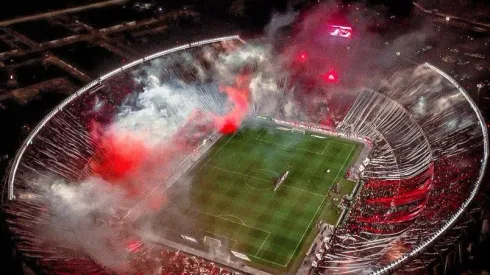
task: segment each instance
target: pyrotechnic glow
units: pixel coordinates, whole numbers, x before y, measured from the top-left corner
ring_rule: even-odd
[[[338,75],[336,71],[332,69],[333,70],[330,70],[324,74],[323,73],[322,78],[325,82],[330,83],[334,83],[338,81]]]
[[[143,244],[139,241],[134,239],[133,240],[129,240],[127,243],[127,247],[130,252],[136,252],[140,251]]]
[[[48,254],[42,238],[36,239],[35,230],[51,233],[57,242],[85,256],[95,266],[113,268],[121,262],[132,264],[127,258],[128,252],[141,253],[149,243],[132,229],[146,222],[151,226],[155,215],[164,205],[169,187],[187,179],[189,169],[221,136],[236,133],[247,115],[283,119],[297,123],[308,120],[341,135],[348,135],[369,144],[369,160],[359,172],[352,167],[351,172],[364,180],[345,220],[336,229],[318,263],[319,273],[338,272],[361,274],[378,268],[382,259],[401,259],[421,243],[421,238],[431,238],[453,215],[475,185],[479,171],[486,163],[487,146],[484,132],[480,128],[478,114],[461,91],[424,66],[408,69],[388,78],[377,78],[376,73],[385,74],[392,64],[386,64],[382,51],[358,51],[369,47],[353,45],[350,54],[358,56],[349,64],[344,55],[315,46],[319,28],[324,38],[333,37],[352,38],[352,27],[330,24],[326,26],[323,11],[316,16],[308,16],[304,27],[285,53],[278,54],[275,47],[261,42],[255,44],[232,40],[209,45],[203,45],[214,40],[197,42],[161,52],[126,65],[104,76],[72,96],[45,119],[29,138],[17,158],[9,180],[9,196],[13,201],[9,220],[14,232],[27,240],[18,244],[21,252],[64,266],[71,259],[53,245],[54,253]],[[377,90],[351,88],[361,83],[352,83],[351,87],[334,86],[328,96],[308,97],[302,96],[307,89],[327,90],[328,83],[339,83],[339,75],[333,67],[343,74],[351,69],[369,76]],[[189,200],[190,191],[179,185],[181,196]],[[126,69],[131,78],[126,82],[117,75]],[[152,258],[147,263],[160,269],[162,261]],[[367,68],[378,68],[380,63],[384,64],[382,72],[361,71]],[[38,214],[43,213],[55,212],[54,218],[48,220]],[[103,126],[86,127],[91,120],[99,121]],[[359,66],[360,60],[374,66]],[[330,146],[321,150],[336,150]],[[119,246],[105,247],[116,242]],[[52,186],[48,193],[45,186]],[[349,77],[349,83],[357,79]]]
[[[302,62],[306,61],[308,57],[307,53],[305,52],[301,52],[299,55],[299,60]]]
[[[100,133],[100,127],[96,127],[92,132],[92,138],[97,146],[96,150],[101,156],[100,161],[92,162],[92,168],[95,174],[109,182],[120,182],[125,180],[137,171],[140,167],[146,156],[148,155],[149,151],[143,140],[140,139],[128,133],[111,131],[107,131]]]
[[[223,116],[219,116],[215,118],[215,125],[218,131],[224,134],[231,134],[236,132],[239,128],[243,120],[247,114],[249,109],[249,90],[248,86],[249,82],[249,75],[239,75],[235,80],[235,87],[231,86],[226,86],[220,87],[220,91],[226,93],[228,97],[229,102],[233,105],[232,109],[228,113]]]

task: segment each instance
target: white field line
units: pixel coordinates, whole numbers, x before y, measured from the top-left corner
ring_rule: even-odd
[[[314,192],[309,191],[296,187],[291,186],[283,183],[282,185],[287,187],[291,188],[304,192],[314,195],[323,197],[324,196],[323,194],[319,194]]]
[[[318,212],[322,206],[327,196],[325,195],[322,201],[318,207],[310,222],[306,228],[303,234],[301,239],[299,241],[296,247],[293,251],[289,257],[289,259],[286,265],[283,266],[288,266],[292,258],[299,246],[303,240],[308,230],[315,219],[316,215],[317,217]]]
[[[207,165],[208,162],[216,156],[223,147],[225,147],[226,144],[235,136],[238,131],[234,133],[220,148],[208,159],[204,165],[202,165],[198,171],[200,171],[203,167]]]
[[[307,232],[318,213],[326,198],[327,198],[328,192],[327,195],[325,195],[322,201],[322,202],[317,209],[315,215],[313,215],[312,219],[309,224],[306,228],[304,232],[302,237],[298,243],[297,246],[293,252],[290,256],[288,262],[285,266],[289,265],[289,263],[291,260],[296,251],[303,240],[306,233]],[[354,148],[354,146],[350,144],[349,145],[351,146],[351,150],[344,162],[341,168],[338,172],[335,178],[334,177],[334,182],[337,180],[338,176],[342,170],[343,170],[346,163],[350,158],[351,155]]]
[[[232,245],[230,248],[231,249],[239,242],[234,239],[230,238],[229,238],[225,236],[220,235],[215,233],[207,232],[209,231],[203,231],[208,234],[213,235],[229,240],[234,241],[233,247]]]
[[[251,226],[247,225],[243,223],[243,224],[227,219],[223,218],[219,216],[214,215],[196,210],[193,210],[193,211],[206,215],[214,217],[220,219],[237,224],[241,226],[245,226],[245,227],[254,229],[268,234],[258,251],[257,251],[255,255],[259,254],[258,253],[261,249],[265,242],[269,237],[271,233],[271,232],[261,229]],[[225,237],[225,238],[232,240],[234,240],[236,243],[234,244],[235,246],[237,242],[236,240],[229,238]],[[219,235],[214,233],[210,233],[210,234],[214,234],[221,237],[224,237]],[[234,247],[233,245],[232,249]]]
[[[301,149],[290,147],[285,147],[276,143],[258,138],[256,138],[256,140],[267,143],[272,144],[278,147],[284,151],[291,148],[297,151],[302,151],[307,152],[318,155],[320,155],[322,154],[317,152]]]
[[[269,234],[265,239],[256,253],[255,256],[257,256],[260,251],[265,243],[268,239],[270,235],[270,232]]]
[[[323,199],[305,230],[302,236],[295,249],[289,257],[288,262],[284,265],[283,265],[255,256],[258,254],[265,242],[265,240],[255,255],[251,255],[247,254],[245,255],[251,256],[276,265],[284,267],[287,267],[292,259],[293,256],[296,252],[299,246],[303,240],[308,230],[315,219],[328,194],[322,195],[304,190],[291,186],[285,185],[285,186],[299,190],[305,192],[318,195],[323,196]],[[269,181],[262,178],[252,176],[222,168],[210,165],[207,165],[207,162],[202,166],[206,166],[218,169],[237,174],[254,178],[261,180]],[[341,168],[334,179],[334,183],[336,181],[340,173],[344,168],[346,163],[350,158],[353,150],[355,146],[349,144],[351,147],[351,149]],[[258,138],[262,134],[262,130],[255,139],[267,143],[273,144],[284,150],[285,149],[281,146],[272,142],[266,141]],[[324,149],[321,154],[305,150],[298,150],[300,151],[304,151],[320,155],[322,155],[327,148],[330,144],[330,140]],[[211,158],[215,156],[218,152],[220,150],[225,146],[228,141],[232,139],[234,135],[211,157]],[[256,228],[245,225],[243,225],[263,232],[270,233],[266,231]],[[213,216],[213,215],[197,211],[197,212],[208,215]],[[221,217],[214,216],[214,217],[219,218]],[[232,222],[230,220],[223,219]],[[266,241],[269,236],[268,234]],[[240,224],[235,222],[233,223]]]
[[[330,139],[327,144],[321,153],[322,156],[323,154],[329,146],[331,144]]]
[[[241,175],[245,177],[248,177],[264,181],[269,182],[271,182],[271,180],[264,179],[259,177],[252,176],[242,173],[234,171],[229,170],[224,168],[219,167],[210,165],[205,165],[212,168],[221,170],[236,174]],[[284,184],[282,185],[304,192],[315,195],[320,196],[325,196],[322,194],[320,194],[309,191],[299,188]],[[266,189],[253,188],[256,189],[260,190],[264,190]]]
[[[222,215],[217,216],[226,220],[229,220],[224,217],[228,217],[226,216],[230,217],[235,218],[239,220],[240,220],[240,222],[244,225],[246,224],[239,218],[233,215],[225,214],[223,215]]]
[[[240,226],[244,226],[250,228],[266,233],[270,234],[270,232],[262,229],[251,226],[244,224],[239,223],[234,221],[222,218],[218,216],[217,216],[207,213],[196,210],[192,210],[201,214],[202,214],[210,216],[223,220],[240,225]]]

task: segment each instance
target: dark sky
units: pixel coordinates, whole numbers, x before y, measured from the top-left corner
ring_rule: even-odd
[[[97,2],[101,2],[103,0],[47,0],[43,1],[21,0],[17,0],[13,1],[7,1],[0,10],[0,19],[8,19],[17,17],[25,15],[29,15],[41,12],[46,12],[52,10],[67,8],[75,6],[93,3]]]
[[[43,1],[17,0],[15,1],[9,1],[0,11],[0,19],[6,19],[53,10],[60,9],[102,1],[104,0],[49,0]],[[294,0],[290,1],[280,0],[244,0],[247,4],[247,15],[253,15],[259,23],[263,23],[264,18],[267,18],[269,13],[273,10],[284,10],[287,6],[287,2],[307,2],[309,1]],[[180,6],[184,4],[192,4],[202,11],[208,11],[216,14],[228,12],[228,8],[216,8],[219,7],[230,7],[234,0],[184,0],[180,1],[160,0],[143,0],[139,2],[154,2],[166,6]],[[368,0],[368,3],[376,4],[387,5],[392,12],[396,14],[407,14],[411,7],[411,1],[407,0]],[[342,2],[359,2],[356,0],[345,0]],[[310,1],[315,3],[318,1]],[[129,1],[132,2],[137,2],[139,1]]]

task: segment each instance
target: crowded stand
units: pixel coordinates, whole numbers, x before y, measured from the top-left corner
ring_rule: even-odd
[[[95,174],[105,180],[125,181],[120,175],[121,166],[114,168],[103,164],[113,158],[122,157],[116,152],[108,152],[114,150],[114,143],[122,142],[131,144],[132,140],[112,138],[109,126],[116,121],[144,110],[142,104],[151,104],[162,111],[156,114],[167,119],[168,126],[178,125],[171,134],[173,147],[166,149],[166,158],[173,160],[165,167],[159,167],[161,174],[170,176],[194,154],[202,154],[198,149],[216,134],[211,122],[214,110],[222,108],[226,101],[226,96],[217,90],[218,83],[213,83],[212,75],[216,74],[211,68],[207,71],[197,71],[194,62],[199,59],[202,66],[206,66],[206,60],[216,58],[222,52],[233,48],[233,43],[241,44],[237,39],[232,43],[216,44],[210,48],[200,47],[188,51],[177,53],[177,57],[168,57],[152,61],[147,66],[158,66],[164,69],[155,73],[158,77],[148,74],[148,68],[144,66],[132,71],[124,71],[111,77],[104,81],[99,80],[93,83],[91,88],[71,98],[68,105],[55,109],[49,116],[46,126],[36,130],[35,142],[28,143],[16,170],[15,189],[20,195],[5,207],[10,230],[15,233],[17,248],[45,273],[54,274],[82,274],[113,274],[89,256],[79,253],[76,249],[70,248],[56,249],[32,231],[33,226],[46,223],[55,215],[50,206],[46,206],[46,193],[49,189],[64,188],[65,183],[72,182],[80,184],[83,179],[91,178]],[[161,263],[160,274],[235,274],[226,269],[202,258],[173,252],[161,247],[158,256]],[[124,243],[126,228],[120,228],[120,221],[114,218],[125,211],[115,209],[110,217],[94,215],[95,226],[116,228],[114,235],[122,234],[121,239]],[[166,92],[161,90],[159,80],[166,80],[176,88],[172,93],[181,94],[188,100],[175,99],[178,105],[159,105],[158,96]],[[120,186],[130,193],[135,193],[136,188],[129,182]],[[127,152],[138,155],[144,147]],[[145,94],[147,101],[137,100],[140,94]],[[179,110],[192,110],[194,107],[195,111],[182,114]],[[142,264],[143,258],[135,259],[135,264]],[[144,193],[153,187],[140,187]],[[170,81],[174,78],[180,79],[177,83]],[[128,167],[133,163],[122,163]],[[32,184],[33,180],[41,184]]]
[[[370,136],[378,146],[380,137],[388,144],[396,162],[387,172],[375,166],[376,158],[384,154],[375,152],[384,149],[374,145],[374,153],[370,155],[371,162],[366,166],[366,173],[362,175],[363,185],[350,210],[346,221],[338,227],[319,266],[318,272],[340,272],[354,274],[362,272],[363,268],[369,266],[376,268],[402,257],[404,253],[393,253],[401,247],[408,251],[437,232],[458,210],[466,199],[481,171],[483,140],[479,121],[462,92],[447,79],[442,80],[437,71],[428,66],[419,66],[411,78],[393,78],[397,85],[406,89],[389,90],[391,84],[386,83],[382,93],[371,90],[366,90],[362,92],[337,130],[358,132]],[[395,131],[385,130],[383,121],[390,121],[390,125],[404,125],[408,129]],[[435,78],[444,83],[444,89],[432,87]],[[453,104],[449,104],[445,97],[450,97]],[[417,270],[416,265],[411,265],[410,270]],[[422,80],[414,77],[423,74]],[[372,103],[382,101],[384,105]],[[398,118],[405,122],[395,121]],[[353,261],[359,265],[352,265]]]
[[[328,242],[322,243],[323,254],[315,270],[316,274],[334,273],[357,274],[373,271],[398,259],[434,234],[451,218],[475,187],[481,168],[483,156],[483,137],[478,118],[462,92],[435,71],[423,65],[402,74],[413,76],[401,78],[394,77],[377,90],[365,89],[353,95],[328,94],[328,104],[321,104],[305,109],[307,123],[292,122],[282,113],[267,119],[279,125],[295,127],[358,140],[370,147],[368,159],[361,170],[352,170],[352,178],[359,179],[359,188],[345,204],[345,213]],[[51,214],[36,194],[39,187],[29,184],[35,179],[61,178],[68,182],[76,182],[98,173],[107,179],[108,173],[103,165],[108,149],[104,145],[104,126],[143,110],[135,94],[145,94],[147,102],[153,102],[151,107],[158,110],[158,115],[173,123],[165,125],[174,134],[160,138],[171,140],[172,148],[165,148],[166,157],[174,161],[164,168],[157,167],[168,177],[189,163],[190,156],[202,154],[199,150],[205,143],[217,140],[218,133],[211,122],[216,116],[212,110],[222,109],[227,97],[217,89],[218,85],[212,81],[213,75],[221,73],[219,68],[209,68],[209,62],[231,46],[217,43],[211,48],[198,48],[180,53],[178,58],[165,57],[148,62],[163,69],[152,76],[144,66],[131,72],[123,72],[95,85],[91,92],[80,95],[73,103],[56,113],[38,133],[32,145],[24,152],[15,176],[16,193],[23,194],[20,200],[15,200],[6,207],[9,226],[18,235],[17,247],[47,273],[76,274],[80,269],[94,274],[111,274],[92,258],[73,249],[53,249],[31,231],[31,226],[44,223]],[[203,258],[161,246],[149,247],[133,240],[128,246],[131,264],[144,270],[146,265],[153,270],[155,262],[159,264],[158,274],[195,274],[226,275],[238,272]],[[166,93],[160,82],[178,87],[172,92],[185,95],[185,100],[176,96],[176,105],[161,106],[144,87],[157,87],[159,92]],[[257,118],[267,107],[256,97],[251,114]],[[101,221],[94,215],[96,225],[112,222],[119,213],[111,213],[108,221]],[[181,114],[180,109],[192,109],[198,105],[198,110]],[[111,171],[110,178],[120,179],[116,171]],[[434,87],[444,82],[444,89]],[[128,152],[136,154],[144,149]],[[127,241],[121,233],[122,242]],[[128,190],[135,187],[127,185]]]
[[[357,98],[354,104],[342,122],[337,128],[340,132],[353,132],[359,135],[368,137],[376,143],[370,158],[370,165],[366,166],[365,176],[369,178],[392,179],[404,178],[416,175],[428,168],[431,158],[431,154],[430,147],[424,133],[406,110],[395,101],[377,92],[368,89],[364,89]]]
[[[205,259],[195,256],[187,254],[181,251],[174,251],[167,249],[160,249],[154,248],[158,252],[154,256],[158,257],[161,264],[161,268],[158,268],[157,274],[166,275],[194,274],[213,275],[226,275],[241,274],[237,272]],[[138,261],[142,262],[144,261],[144,257]],[[148,262],[152,262],[149,258]],[[147,254],[145,257],[149,257]]]

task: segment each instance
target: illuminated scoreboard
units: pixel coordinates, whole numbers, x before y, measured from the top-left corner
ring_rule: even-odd
[[[352,28],[347,26],[335,25],[328,25],[328,31],[331,36],[336,36],[340,37],[349,38],[352,36]]]

